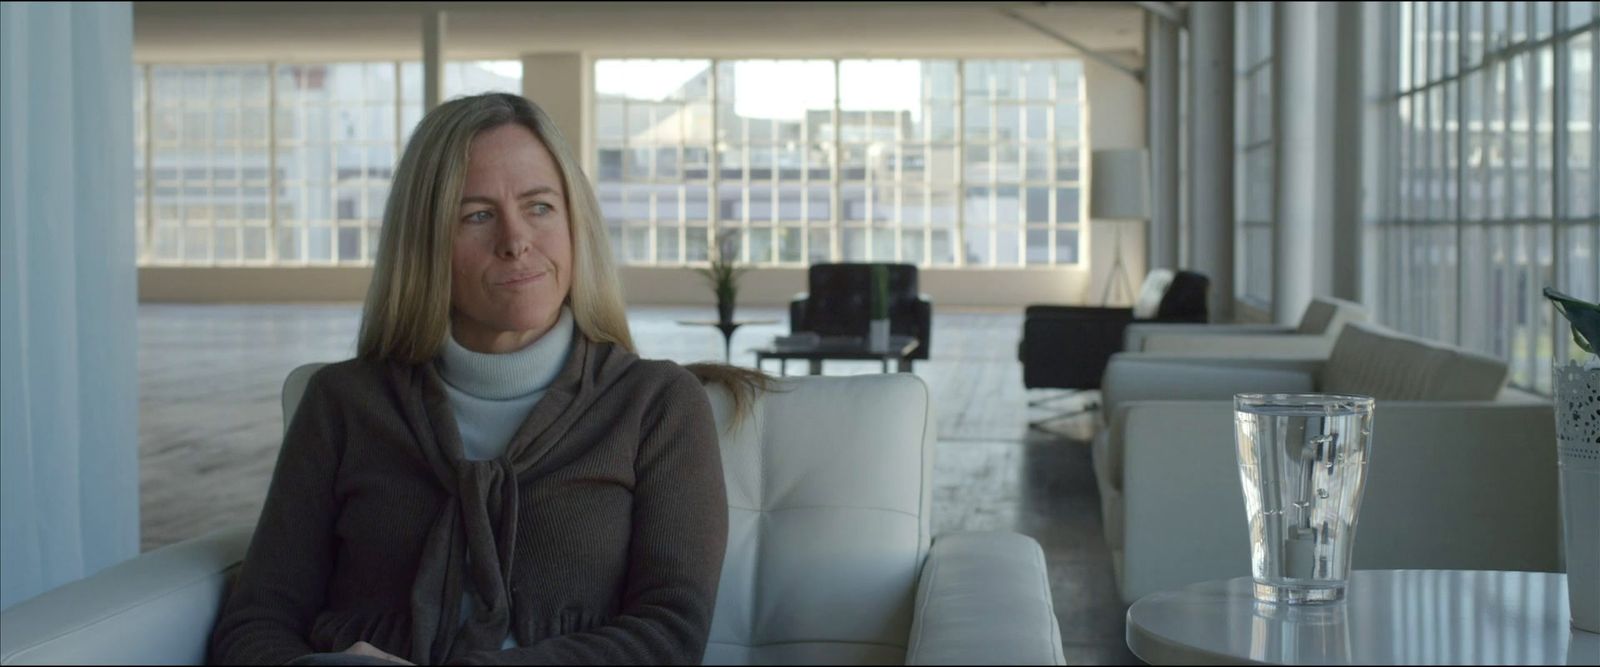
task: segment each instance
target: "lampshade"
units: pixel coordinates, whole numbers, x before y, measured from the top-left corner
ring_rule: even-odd
[[[1096,150],[1092,152],[1091,165],[1090,217],[1094,219],[1145,219],[1148,214],[1147,196],[1148,182],[1147,151],[1141,148]]]

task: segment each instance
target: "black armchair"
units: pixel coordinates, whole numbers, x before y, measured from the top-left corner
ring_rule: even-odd
[[[813,264],[808,271],[808,292],[797,294],[791,302],[790,311],[791,333],[813,332],[821,336],[867,336],[870,313],[872,280],[870,263]],[[912,336],[919,342],[910,359],[928,360],[931,343],[931,301],[927,295],[919,293],[917,266],[908,264],[888,264],[889,301],[888,308],[891,334]]]
[[[1132,322],[1208,322],[1207,298],[1209,279],[1201,273],[1178,270],[1160,297],[1154,316],[1147,319],[1135,319],[1133,308],[1118,308],[1036,305],[1026,307],[1023,336],[1017,353],[1022,364],[1025,389],[1048,388],[1083,390],[1100,388],[1101,378],[1111,355],[1121,350],[1126,327]],[[1034,426],[1074,413],[1068,412],[1030,423]],[[1141,298],[1150,298],[1147,288],[1141,292]],[[1036,406],[1053,398],[1030,403]],[[1160,277],[1154,271],[1148,281]]]

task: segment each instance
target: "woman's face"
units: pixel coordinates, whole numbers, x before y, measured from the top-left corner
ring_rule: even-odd
[[[470,142],[467,172],[454,230],[451,290],[451,320],[454,338],[467,349],[487,354],[515,351],[538,339],[554,325],[571,286],[572,247],[566,198],[560,171],[546,146],[526,127],[513,122],[481,133]]]

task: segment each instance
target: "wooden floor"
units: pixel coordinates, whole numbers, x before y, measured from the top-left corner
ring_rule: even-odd
[[[1014,530],[1037,538],[1044,550],[1068,664],[1141,664],[1123,644],[1125,607],[1116,596],[1089,456],[1093,422],[1087,415],[1056,423],[1057,436],[1029,432],[1027,400],[1015,355],[1022,324],[1020,311],[968,311],[935,309],[931,358],[914,369],[933,389],[939,432],[931,522],[935,535],[956,530]],[[260,511],[281,436],[279,390],[287,372],[301,363],[351,358],[360,311],[357,305],[149,305],[139,308],[141,496],[142,548],[148,550],[232,524],[253,523]],[[678,325],[675,320],[711,318],[711,308],[642,307],[630,310],[630,323],[642,356],[684,362],[722,358],[722,341],[713,329]],[[747,308],[739,311],[740,318],[779,320],[786,324],[745,327],[734,334],[734,364],[754,365],[749,349],[787,331],[786,310]],[[878,362],[826,362],[826,374],[879,373]],[[790,364],[790,372],[804,372],[800,364]]]

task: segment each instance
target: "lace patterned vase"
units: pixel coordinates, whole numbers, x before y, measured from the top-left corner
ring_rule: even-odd
[[[1559,440],[1558,453],[1568,589],[1572,624],[1577,629],[1600,634],[1600,367],[1587,367],[1574,363],[1554,366],[1556,427]]]

